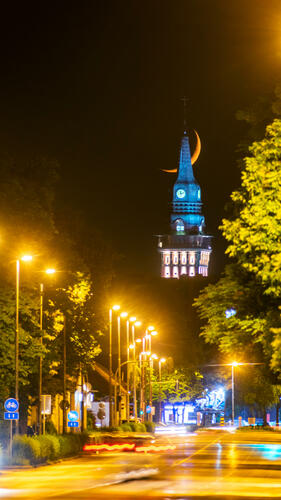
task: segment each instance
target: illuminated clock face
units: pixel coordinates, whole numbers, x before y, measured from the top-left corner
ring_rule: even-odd
[[[184,198],[185,196],[185,190],[183,189],[178,189],[176,193],[178,198]]]

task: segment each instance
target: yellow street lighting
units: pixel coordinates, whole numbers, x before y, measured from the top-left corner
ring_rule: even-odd
[[[235,361],[230,364],[234,367],[235,367],[239,365],[239,363]]]
[[[149,331],[153,331],[154,330],[154,326],[148,326],[147,329]]]
[[[136,317],[133,316],[129,318],[130,323],[131,322],[135,322],[136,321]]]
[[[118,311],[120,309],[120,305],[115,305],[111,308],[115,311]]]
[[[151,330],[151,335],[154,336],[158,335],[158,332],[154,330],[152,332]]]
[[[134,344],[130,344],[129,347],[130,349],[134,349],[135,345]]]
[[[161,358],[160,361],[160,363],[165,363],[166,361],[166,359],[165,358]]]
[[[157,360],[158,358],[159,357],[155,354],[152,354],[151,357],[152,359]]]
[[[136,328],[137,327],[141,326],[142,323],[140,321],[136,321],[135,324]]]
[[[30,255],[23,255],[20,260],[25,261],[23,262],[28,262],[32,261],[33,257]]]
[[[149,339],[150,337],[149,333],[148,335],[147,333],[145,336],[146,339]]]
[[[136,343],[140,343],[143,341],[139,338],[137,338],[136,341]]]
[[[128,315],[128,313],[126,312],[122,312],[120,315],[121,318],[126,318]]]
[[[56,270],[52,268],[49,268],[45,270],[45,273],[49,275],[55,274],[56,272]]]

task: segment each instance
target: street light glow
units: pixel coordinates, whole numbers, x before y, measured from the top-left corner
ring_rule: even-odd
[[[134,344],[130,344],[129,347],[130,349],[134,349],[135,345]]]
[[[160,361],[160,363],[165,363],[166,362],[166,358],[161,358]]]
[[[131,322],[135,322],[136,321],[136,317],[133,317],[133,316],[129,318],[130,323]]]
[[[154,330],[152,332],[151,330],[151,335],[154,336],[158,335],[158,332]]]
[[[25,262],[29,262],[32,261],[33,257],[30,255],[25,255],[21,257],[21,260]]]
[[[137,327],[141,326],[142,323],[140,321],[136,321],[135,324],[136,328]]]
[[[125,318],[129,315],[128,314],[127,312],[123,312],[120,314],[121,318]]]
[[[232,361],[232,366],[235,367],[239,365],[239,363],[235,361],[233,363]]]
[[[157,360],[158,358],[158,356],[156,354],[152,354],[151,358]]]
[[[111,308],[115,311],[118,311],[120,309],[120,305],[115,305]]]
[[[56,270],[52,268],[49,268],[45,270],[45,273],[49,275],[55,274],[56,272]]]
[[[139,338],[137,338],[136,341],[136,343],[140,343],[143,341]]]
[[[147,329],[149,331],[153,331],[154,330],[154,326],[148,326]]]

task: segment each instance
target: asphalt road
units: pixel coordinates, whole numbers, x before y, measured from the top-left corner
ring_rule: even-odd
[[[226,431],[203,431],[184,437],[169,437],[156,440],[155,445],[176,445],[175,450],[158,453],[153,452],[145,453],[123,453],[115,452],[86,455],[76,459],[68,460],[52,465],[33,469],[3,470],[0,477],[0,499],[16,498],[37,499],[107,499],[161,498],[167,500],[171,498],[190,499],[201,497],[205,499],[212,498],[228,499],[245,498],[264,499],[281,498],[281,433],[237,432],[233,434]]]

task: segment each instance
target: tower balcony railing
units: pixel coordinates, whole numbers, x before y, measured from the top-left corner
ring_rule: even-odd
[[[208,235],[195,234],[183,235],[178,235],[175,234],[171,235],[167,235],[159,236],[159,240],[162,244],[160,248],[163,250],[166,248],[173,249],[193,249],[198,248],[208,250],[211,252],[212,247],[211,246],[212,236]]]
[[[201,213],[202,205],[202,203],[198,202],[191,203],[189,202],[172,202],[171,204],[172,210],[173,212],[178,213]]]

